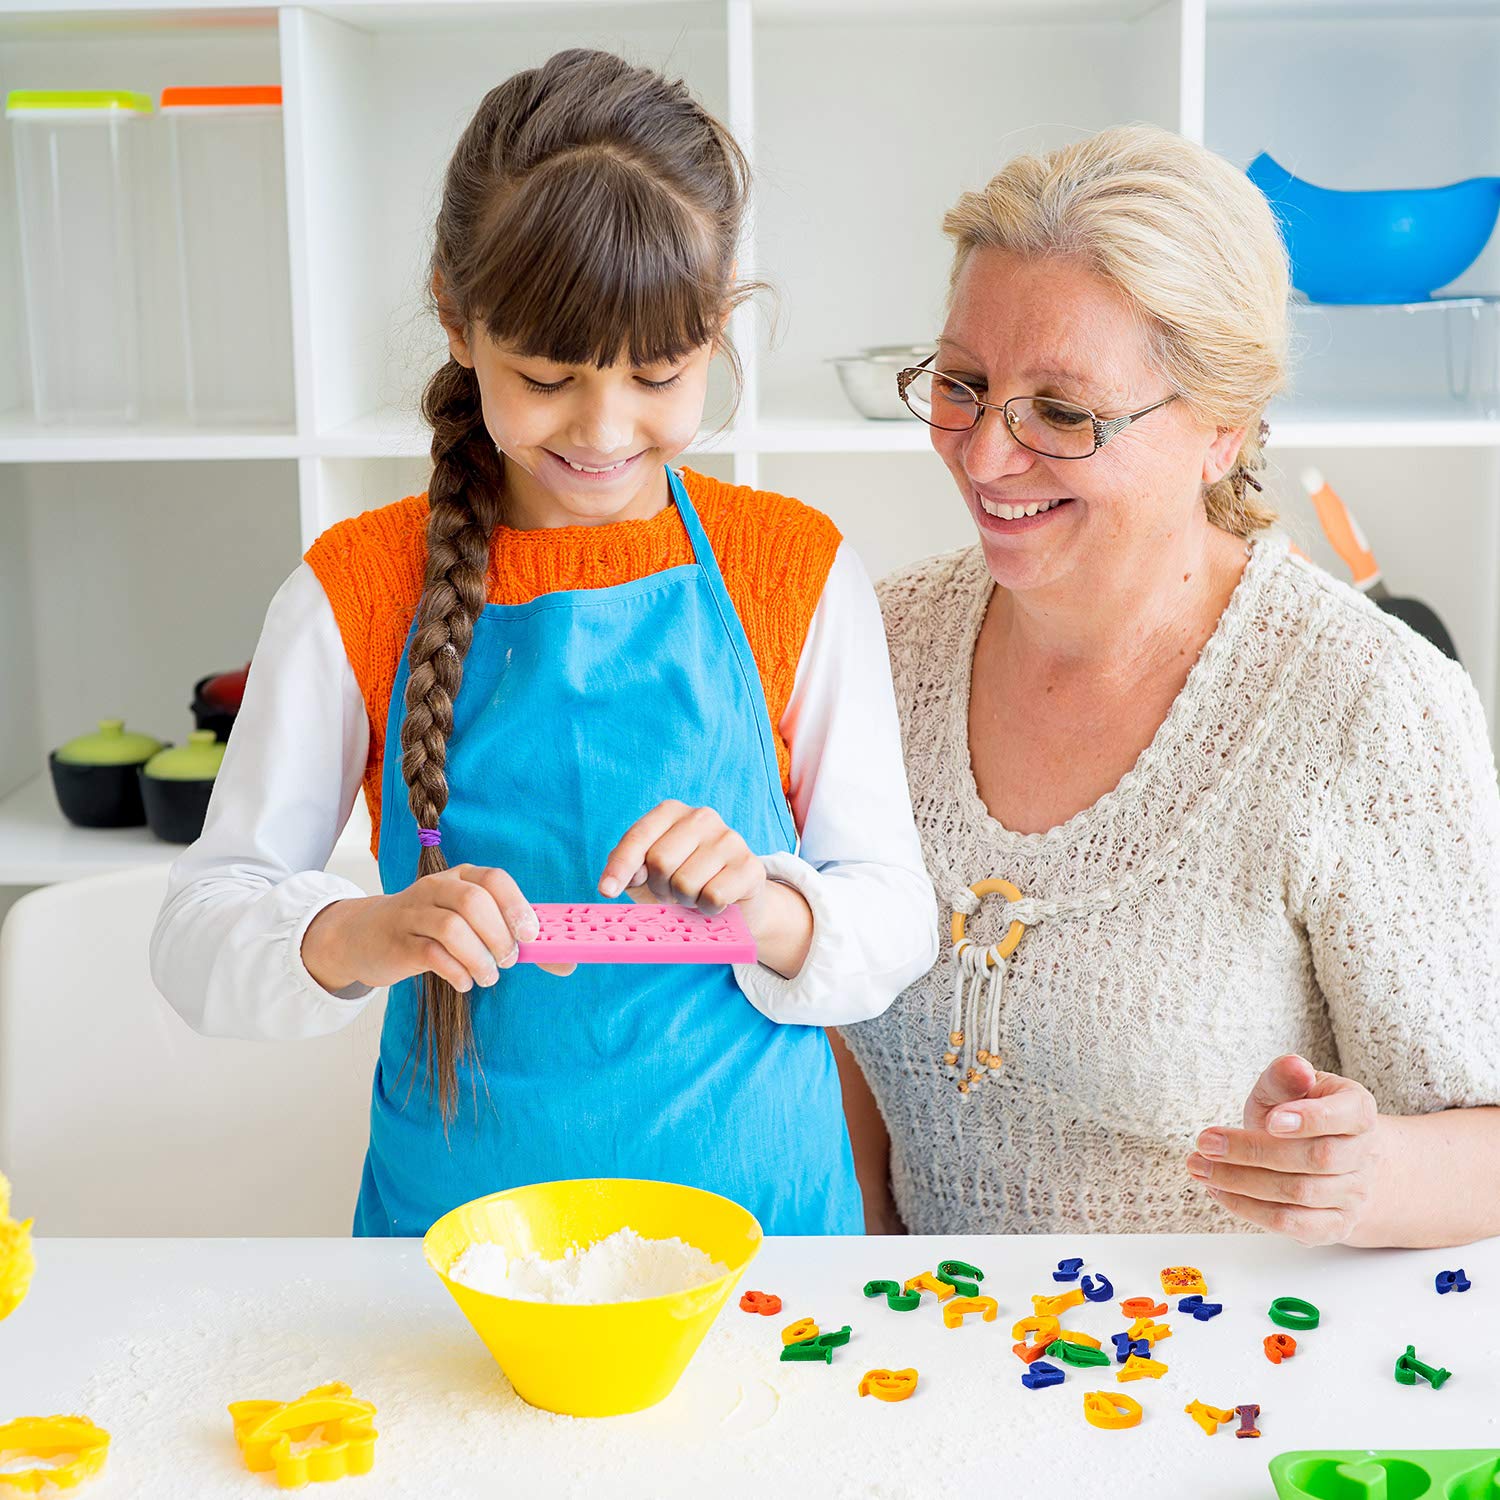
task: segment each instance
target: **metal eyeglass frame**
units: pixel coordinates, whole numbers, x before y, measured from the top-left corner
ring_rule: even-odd
[[[1142,417],[1177,399],[1180,393],[1174,392],[1146,408],[1111,419],[1102,419],[1090,409],[1073,402],[1055,400],[1053,404],[1086,414],[1092,422],[1094,444],[1089,453],[1081,455],[1057,455],[1035,448],[1017,436],[1010,408],[1012,402],[1020,400],[1036,400],[1036,397],[1012,397],[1001,403],[986,402],[965,382],[943,372],[927,369],[936,357],[936,352],[917,366],[904,368],[897,373],[898,393],[904,404],[923,422],[939,431],[970,431],[978,426],[986,410],[1000,411],[1013,440],[1029,451],[1061,461],[1077,461],[1091,457],[1110,440]],[[909,387],[921,374],[941,374],[944,379],[968,392],[975,405],[975,417],[965,428],[946,428],[921,416],[906,397]]]

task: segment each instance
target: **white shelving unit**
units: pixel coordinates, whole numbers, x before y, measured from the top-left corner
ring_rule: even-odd
[[[691,461],[712,472],[792,493],[829,510],[875,572],[970,539],[968,524],[919,423],[861,421],[845,402],[828,358],[865,345],[924,340],[940,326],[949,252],[938,226],[945,207],[1018,150],[1056,145],[1118,121],[1148,119],[1201,139],[1242,165],[1263,148],[1310,179],[1342,186],[1429,185],[1498,169],[1500,120],[1490,105],[1500,66],[1500,1],[1024,0],[508,0],[354,0],[280,7],[239,0],[94,0],[70,10],[51,0],[0,0],[0,87],[125,87],[155,94],[167,84],[281,83],[296,421],[280,429],[200,430],[170,415],[176,384],[170,216],[145,214],[146,392],[165,415],[123,428],[38,427],[25,412],[20,354],[0,367],[0,885],[27,886],[175,852],[144,833],[91,835],[63,824],[46,781],[45,752],[108,714],[180,741],[193,680],[247,659],[271,593],[327,524],[423,487],[427,441],[415,403],[442,345],[423,300],[424,267],[441,176],[456,136],[485,89],[567,45],[602,46],[679,75],[736,131],[756,167],[757,204],[741,264],[776,287],[775,300],[737,316],[745,384],[734,420],[702,437]],[[1500,419],[1446,402],[1418,370],[1408,397],[1299,405],[1294,396],[1274,414],[1272,486],[1298,542],[1330,566],[1294,482],[1301,465],[1317,461],[1355,505],[1398,590],[1429,598],[1447,618],[1494,721],[1500,650]],[[0,123],[0,350],[21,349],[11,141]],[[1463,280],[1470,291],[1500,286],[1499,244]]]

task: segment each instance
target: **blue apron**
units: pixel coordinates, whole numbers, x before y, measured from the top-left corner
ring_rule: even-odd
[[[468,993],[477,1052],[458,1067],[458,1113],[447,1134],[414,1050],[419,981],[391,986],[373,1085],[371,1135],[353,1227],[359,1235],[420,1235],[449,1209],[483,1195],[532,1182],[599,1176],[665,1180],[701,1187],[737,1200],[775,1234],[861,1233],[863,1218],[834,1060],[822,1028],[771,1023],[745,999],[728,965],[584,965],[564,979],[521,964]],[[795,831],[782,789],[766,702],[752,653],[701,524],[677,475],[668,470],[670,489],[696,560],[613,588],[557,591],[522,605],[486,605],[475,625],[447,747],[448,802],[440,821],[446,862],[503,867],[533,902],[594,901],[605,860],[633,821],[667,798],[712,807],[760,855],[795,849]],[[383,767],[379,870],[387,894],[414,881],[419,841],[400,767],[411,632],[391,692]]]

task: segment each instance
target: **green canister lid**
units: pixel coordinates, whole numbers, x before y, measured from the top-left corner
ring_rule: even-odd
[[[153,113],[151,96],[139,92],[119,90],[31,90],[19,89],[10,91],[6,98],[6,113],[8,117],[54,115],[86,116],[105,120],[112,115],[138,116]]]
[[[125,731],[123,719],[106,719],[99,722],[97,733],[81,736],[69,741],[55,752],[59,762],[78,765],[133,765],[145,762],[162,749],[162,742],[149,735]]]
[[[226,747],[210,728],[191,731],[187,744],[180,747],[163,749],[153,756],[143,769],[146,776],[165,781],[212,781],[218,773]]]

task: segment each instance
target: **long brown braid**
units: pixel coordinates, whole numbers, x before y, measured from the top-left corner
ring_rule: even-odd
[[[489,92],[461,137],[446,173],[431,262],[440,316],[471,338],[484,333],[527,355],[566,364],[655,364],[716,342],[738,370],[723,329],[725,315],[756,288],[733,280],[734,256],[748,194],[748,164],[732,137],[676,82],[602,52],[566,51]],[[485,425],[475,371],[451,358],[428,381],[421,408],[433,431],[425,578],[411,649],[400,749],[410,808],[420,830],[437,830],[448,799],[446,748],[474,625],[487,601],[491,538],[504,513],[504,463]],[[458,1064],[476,1051],[469,999],[436,973],[422,974],[412,1057],[420,1053],[429,1090],[435,1077],[444,1127],[455,1117]],[[417,878],[449,868],[435,835],[420,847]]]

